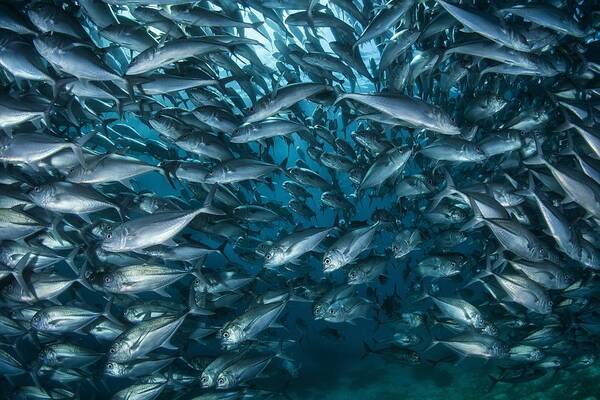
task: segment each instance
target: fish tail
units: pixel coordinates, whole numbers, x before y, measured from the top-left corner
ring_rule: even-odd
[[[200,214],[219,215],[226,215],[226,213],[217,207],[213,205],[215,195],[217,188],[217,184],[211,186],[211,188],[207,196],[204,201],[203,206],[196,211],[196,215]]]
[[[366,358],[369,354],[373,354],[377,352],[372,348],[369,345],[366,341],[363,341],[363,354],[361,355],[361,359],[362,359]]]

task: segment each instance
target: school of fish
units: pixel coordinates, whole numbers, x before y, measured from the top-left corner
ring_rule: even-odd
[[[8,399],[290,399],[289,384],[303,378],[302,352],[311,351],[303,338],[338,344],[367,325],[356,363],[367,357],[407,364],[458,364],[465,358],[481,358],[499,367],[490,382],[515,384],[592,366],[600,349],[600,279],[600,110],[600,5],[597,1],[355,0],[41,0],[0,2],[0,393]]]

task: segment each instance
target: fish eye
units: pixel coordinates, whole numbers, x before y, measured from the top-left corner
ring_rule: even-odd
[[[111,278],[110,276],[105,276],[104,281],[106,283],[110,283],[112,279]]]
[[[271,259],[272,257],[272,253],[270,252],[269,251],[266,255],[267,260],[268,259]]]
[[[225,384],[225,380],[223,378],[219,378],[218,380],[218,384],[221,385]]]
[[[111,363],[108,363],[107,366],[107,368],[111,369],[115,366]]]
[[[314,312],[318,312],[316,313],[320,312],[321,308],[321,306],[317,305],[319,306],[316,306],[314,310],[316,311]]]
[[[393,247],[392,245],[392,250],[393,252],[397,252],[399,250],[398,246],[394,245]]]
[[[331,315],[335,314],[335,310],[334,309],[330,309],[329,312]]]
[[[106,238],[110,240],[112,238],[112,234],[111,233],[107,233],[106,236]]]
[[[208,382],[208,378],[206,376],[202,376],[201,378],[201,382],[203,383],[207,383]]]
[[[116,353],[116,349],[115,347],[111,347],[109,350],[110,353],[112,354]]]
[[[325,258],[324,261],[325,264],[328,265],[332,262],[331,261],[330,258]]]
[[[36,192],[36,193],[40,191],[40,187],[39,186],[35,186],[34,188],[34,192]]]
[[[456,266],[456,262],[452,262],[451,265],[451,267],[455,268]]]
[[[230,335],[229,334],[226,330],[223,334],[223,337],[227,339],[227,337],[228,339]]]
[[[354,278],[356,276],[356,272],[355,271],[351,271],[349,274],[349,275],[350,278]]]

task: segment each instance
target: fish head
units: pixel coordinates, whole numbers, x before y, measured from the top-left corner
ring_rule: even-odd
[[[345,322],[347,314],[346,309],[342,306],[335,304],[329,306],[323,316],[323,319],[328,322],[337,323]]]
[[[468,145],[468,150],[466,152],[466,158],[467,158],[471,161],[476,162],[480,162],[486,159],[487,157],[486,153],[483,150],[479,145],[474,144],[469,146]]]
[[[137,55],[130,63],[126,70],[125,75],[135,75],[140,74],[146,72],[148,66],[152,66],[156,57],[158,53],[158,47],[152,47]]]
[[[481,332],[489,336],[490,336],[494,337],[498,335],[498,330],[496,326],[491,323],[483,321],[481,327]]]
[[[39,353],[38,358],[39,362],[43,365],[53,365],[57,363],[57,355],[55,350],[50,346],[47,346]]]
[[[224,326],[219,333],[223,347],[228,348],[232,348],[245,340],[245,336],[242,327],[237,324],[233,323],[229,323]]]
[[[231,139],[230,137],[230,142],[235,143],[242,143],[250,139],[259,132],[259,125],[255,123],[250,123],[248,124],[244,124],[240,126],[234,130]]]
[[[39,331],[45,331],[49,329],[48,319],[48,315],[47,314],[44,310],[41,310],[35,314],[32,318],[30,323],[32,328]]]
[[[552,312],[553,304],[552,300],[548,298],[536,298],[535,301],[535,306],[538,312],[542,314],[549,314]]]
[[[234,387],[236,384],[235,379],[232,374],[226,371],[224,371],[219,374],[216,383],[218,389],[228,389]]]
[[[119,292],[120,286],[121,286],[119,281],[117,278],[118,274],[114,274],[109,271],[100,275],[98,278],[98,280],[103,289],[107,290],[109,292],[114,293]]]
[[[321,302],[317,302],[313,308],[313,315],[314,319],[318,320],[319,319],[324,319],[326,313],[329,306],[327,303]]]
[[[457,207],[452,207],[447,210],[449,220],[453,223],[458,223],[464,221],[467,217],[467,215],[466,211],[461,208]]]
[[[285,251],[281,247],[273,246],[267,250],[265,254],[265,265],[264,263],[265,268],[273,268],[282,265],[285,261]]]
[[[215,385],[215,376],[205,371],[201,375],[200,381],[202,388],[209,388]]]
[[[391,149],[388,153],[390,164],[395,167],[398,167],[404,164],[409,158],[412,153],[410,150],[402,149],[401,147],[397,147]]]
[[[11,139],[6,135],[0,135],[0,159],[4,157],[8,152],[10,149]]]
[[[545,354],[541,349],[533,347],[532,348],[526,355],[527,360],[530,361],[534,362],[541,361],[545,356]]]
[[[127,369],[126,365],[115,362],[109,362],[105,364],[104,372],[105,374],[111,376],[115,377],[119,377],[123,376],[127,373]]]
[[[112,232],[113,226],[114,225],[110,223],[105,221],[102,221],[98,223],[89,231],[97,238],[104,238],[108,233]]]
[[[432,115],[438,130],[448,135],[459,135],[461,132],[459,127],[457,127],[455,122],[452,117],[440,110],[436,110]]]
[[[203,181],[207,184],[216,184],[225,181],[226,173],[225,169],[222,166],[218,165],[217,166],[207,173]]]
[[[593,354],[585,354],[581,356],[579,360],[579,363],[584,366],[588,366],[592,365],[595,361],[596,360],[596,356]]]
[[[509,354],[509,349],[507,345],[499,341],[494,341],[489,347],[488,349],[489,353],[488,355],[495,358],[500,358],[507,357]]]
[[[101,247],[104,250],[111,252],[118,252],[125,248],[126,243],[127,239],[127,230],[122,226],[121,226],[111,231],[106,233],[102,242]]]
[[[425,318],[424,314],[417,312],[413,312],[411,313],[403,313],[401,317],[407,323],[408,323],[411,328],[415,328],[420,326],[424,324],[425,320]]]
[[[67,175],[66,180],[73,183],[81,183],[85,181],[92,173],[93,171],[90,169],[85,168],[79,165],[71,169]]]
[[[123,313],[123,317],[128,321],[133,323],[138,322],[140,322],[140,314],[135,306],[130,306],[132,307],[127,307]]]
[[[124,340],[115,340],[109,348],[107,356],[109,361],[120,363],[127,362],[131,360],[131,348],[129,344]]]
[[[348,276],[348,284],[352,285],[356,285],[361,283],[365,281],[366,279],[366,272],[358,268],[353,268],[349,271]]]
[[[28,193],[29,198],[37,205],[42,207],[51,203],[55,193],[55,187],[49,183],[48,185],[34,186]]]
[[[548,250],[544,247],[540,245],[535,245],[529,248],[529,249],[531,260],[536,260],[540,261],[546,259],[548,259],[547,258],[549,254]]]
[[[408,346],[410,346],[419,343],[420,340],[418,336],[416,335],[403,332],[396,332],[393,336],[394,340],[401,345]]]
[[[270,98],[266,97],[259,100],[254,104],[247,110],[247,114],[244,120],[244,123],[252,123],[259,122],[265,119],[270,116],[268,111],[268,107]]]
[[[325,254],[323,260],[323,264],[324,272],[331,272],[336,270],[340,268],[345,264],[343,255],[337,248],[332,250],[328,250]]]
[[[396,258],[400,258],[408,254],[412,251],[415,246],[409,235],[405,237],[397,237],[392,243],[390,248]]]

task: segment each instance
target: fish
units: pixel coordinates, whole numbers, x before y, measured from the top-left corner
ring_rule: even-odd
[[[221,338],[223,346],[227,348],[233,348],[239,346],[242,342],[253,339],[264,330],[274,323],[280,315],[287,303],[286,301],[267,304],[257,306],[224,325],[219,334]]]
[[[355,260],[362,252],[370,248],[373,239],[379,227],[379,222],[372,225],[352,230],[346,233],[327,249],[323,257],[323,270],[328,273],[339,269]]]

